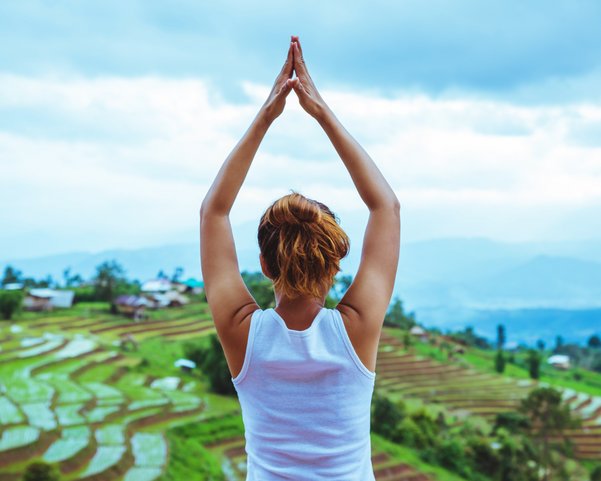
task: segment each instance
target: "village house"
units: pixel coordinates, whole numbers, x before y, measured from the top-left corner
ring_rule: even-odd
[[[32,288],[27,293],[23,300],[23,309],[30,311],[48,311],[54,308],[68,308],[72,306],[74,297],[74,291],[66,290],[58,290],[47,288]]]
[[[114,304],[118,312],[137,321],[146,318],[145,309],[150,306],[150,301],[144,297],[133,295],[121,295],[116,298]]]
[[[565,370],[570,369],[571,365],[570,361],[570,357],[567,355],[556,354],[551,356],[547,359],[547,363],[557,369]]]

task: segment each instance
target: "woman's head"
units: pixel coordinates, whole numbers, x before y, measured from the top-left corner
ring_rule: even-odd
[[[267,275],[272,279],[276,291],[290,298],[305,296],[319,298],[325,295],[333,284],[334,275],[340,270],[339,261],[348,254],[349,246],[349,239],[338,223],[335,216],[328,207],[321,203],[294,192],[275,201],[262,216],[258,233],[259,245]]]

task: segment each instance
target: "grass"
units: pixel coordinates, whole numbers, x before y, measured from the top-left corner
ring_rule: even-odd
[[[541,375],[539,381],[560,388],[570,388],[594,396],[601,396],[601,374],[583,369],[571,369],[567,371],[559,371],[543,363],[547,356],[543,356],[541,364]],[[494,350],[484,350],[473,347],[467,347],[465,354],[454,355],[461,359],[464,365],[485,373],[496,374],[494,359],[496,354]],[[447,364],[456,364],[456,361],[449,361],[446,353],[441,352],[439,348],[428,343],[421,342],[414,339],[411,348],[416,354],[428,357],[439,362]],[[505,366],[505,370],[502,375],[516,379],[531,379],[528,370],[518,365],[507,362]],[[402,341],[405,331],[391,328],[386,331]],[[573,379],[576,372],[583,377],[579,380]]]
[[[167,458],[167,448],[165,441],[161,433],[145,433],[139,432],[134,434],[131,440],[136,466],[149,466],[160,467],[166,464]]]
[[[43,454],[43,459],[48,462],[59,462],[68,459],[86,447],[89,443],[91,432],[90,428],[86,426],[75,426],[77,427],[63,428],[62,437],[52,444],[48,450]]]
[[[16,447],[22,446],[33,443],[39,438],[40,431],[37,428],[29,426],[16,426],[14,427],[10,427],[4,430],[0,439],[0,451],[7,450]]]
[[[44,430],[51,430],[57,427],[56,419],[54,413],[50,408],[50,403],[29,403],[27,404],[21,404],[20,407],[26,415],[31,426],[38,427]]]
[[[428,464],[420,458],[419,454],[416,450],[390,442],[374,433],[371,433],[371,437],[372,449],[379,451],[383,451],[389,454],[394,459],[410,465],[419,471],[438,481],[466,481],[465,479],[455,474],[440,467]]]
[[[54,389],[44,383],[32,379],[22,378],[20,379],[11,379],[6,385],[7,395],[18,404],[36,402],[51,402],[54,393]]]
[[[85,419],[79,412],[84,406],[86,404],[80,403],[76,404],[59,405],[55,409],[55,411],[58,422],[61,426],[69,426],[83,424],[87,421]]]
[[[123,425],[119,424],[109,424],[102,426],[95,431],[95,437],[99,444],[107,445],[111,444],[116,445],[121,445],[126,442],[125,433],[125,429]]]
[[[161,475],[162,469],[158,467],[144,467],[134,466],[124,475],[123,481],[154,481]]]
[[[82,478],[88,476],[102,472],[119,462],[126,450],[126,446],[106,445],[99,445],[95,454],[86,468],[80,475]]]
[[[0,425],[5,424],[16,424],[21,422],[25,419],[15,404],[5,397],[0,397]]]
[[[149,481],[159,475],[159,481],[178,481],[182,479],[224,480],[219,449],[210,450],[203,444],[244,435],[239,403],[235,397],[224,397],[209,392],[207,382],[195,372],[189,373],[177,370],[172,363],[184,355],[184,345],[188,342],[206,344],[207,338],[169,340],[161,336],[139,340],[138,351],[124,352],[117,349],[110,342],[115,338],[114,331],[98,332],[93,342],[107,350],[79,359],[65,359],[58,363],[47,364],[61,356],[82,354],[93,345],[89,342],[72,342],[57,352],[0,364],[0,376],[8,375],[22,378],[9,383],[8,398],[0,397],[1,417],[16,419],[17,413],[1,400],[11,398],[18,407],[26,402],[31,415],[39,417],[35,424],[49,426],[50,417],[44,407],[56,391],[57,405],[54,414],[63,426],[63,436],[53,444],[47,456],[52,459],[66,459],[87,445],[87,438],[80,425],[90,421],[103,422],[107,416],[126,406],[127,412],[114,416],[95,433],[101,449],[82,473],[100,472],[118,460],[128,446],[126,424],[142,417],[165,413],[166,403],[173,402],[168,410],[193,409],[202,403],[203,409],[175,419],[166,419],[135,429],[132,440],[132,451],[137,464],[119,481]],[[64,329],[82,324],[78,332],[89,333],[86,322],[108,320],[110,324],[134,325],[132,320],[119,316],[111,316],[107,303],[85,303],[68,310],[51,313],[23,313],[18,320],[24,336],[32,337],[46,331],[64,333],[69,339],[79,329]],[[466,481],[459,476],[421,460],[418,451],[394,444],[372,433],[373,452],[386,451],[394,462],[403,462],[439,481]],[[591,394],[601,395],[601,376],[581,370],[582,380],[573,380],[573,372],[550,371],[546,365],[543,369],[543,381]],[[179,323],[211,318],[205,303],[188,305],[181,308],[149,311],[150,320],[173,322],[174,330]],[[479,371],[494,374],[494,352],[469,348],[460,362]],[[456,364],[434,346],[414,340],[413,352],[447,364]],[[1,443],[27,442],[27,436],[39,436],[39,430],[31,428],[26,432],[5,430]],[[178,390],[148,388],[147,381],[175,376],[181,379]],[[113,362],[101,363],[82,370],[75,379],[67,377],[92,361],[122,353],[128,357]],[[529,379],[528,371],[519,366],[507,363],[505,375],[516,379]],[[87,413],[87,420],[76,412],[93,393],[99,403]],[[166,461],[162,434],[164,430],[169,446],[169,461],[165,471],[160,475],[160,467]],[[419,408],[424,403],[417,398],[404,400],[410,410]],[[35,366],[46,366],[35,371],[37,380],[24,377]],[[446,404],[428,405],[428,409],[446,412]],[[106,382],[118,367],[118,382]],[[23,350],[35,353],[40,346],[32,346]],[[397,330],[394,334],[402,341],[403,331]],[[34,322],[47,324],[33,329]],[[19,346],[12,340],[6,346]],[[59,405],[68,401],[78,404]],[[392,396],[402,398],[400,391]],[[68,429],[72,429],[72,436],[67,436]]]

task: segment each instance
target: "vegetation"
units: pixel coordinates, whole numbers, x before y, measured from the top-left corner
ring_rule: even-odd
[[[384,326],[397,327],[404,329],[409,329],[416,324],[415,316],[414,312],[405,313],[402,301],[396,296],[392,301],[384,320]]]
[[[521,402],[520,411],[526,415],[529,421],[529,428],[537,448],[537,460],[543,469],[543,481],[548,481],[554,472],[561,472],[563,467],[563,460],[561,456],[552,457],[553,448],[569,453],[570,449],[569,445],[560,445],[553,439],[560,439],[563,443],[567,443],[562,433],[565,429],[579,427],[581,422],[572,417],[569,406],[564,403],[560,392],[552,388],[543,387],[534,390]]]
[[[501,324],[500,323],[497,327],[497,349],[501,351],[504,347],[506,340],[506,333],[505,326]]]
[[[4,320],[8,320],[12,319],[13,315],[19,310],[22,304],[23,296],[22,291],[16,290],[0,290],[0,314]]]
[[[28,465],[22,477],[22,481],[59,481],[60,475],[58,468],[55,464],[51,464],[41,461],[36,461]]]
[[[241,275],[246,286],[251,294],[257,302],[261,309],[267,309],[275,306],[275,300],[272,282],[260,272],[255,272],[251,273],[244,270]]]
[[[437,464],[455,473],[468,480],[535,481],[534,471],[528,464],[532,454],[531,447],[526,438],[516,439],[503,429],[497,430],[492,436],[488,436],[479,429],[468,422],[458,427],[449,426],[442,414],[435,416],[423,407],[411,412],[403,402],[393,403],[384,397],[375,396],[372,406],[372,430],[386,439],[416,449],[420,454],[422,460],[431,464]]]
[[[69,419],[78,426],[61,429],[62,437],[56,440],[42,459],[61,461],[83,450],[96,449],[97,457],[88,452],[85,469],[69,480],[87,473],[115,470],[125,455],[125,443],[131,443],[136,460],[127,480],[156,474],[161,481],[175,481],[183,478],[224,481],[226,461],[234,468],[243,461],[244,430],[228,366],[205,303],[196,300],[191,306],[152,312],[147,325],[116,316],[106,316],[107,303],[80,303],[72,309],[53,313],[18,313],[19,324],[31,339],[45,330],[68,333],[69,337],[48,339],[39,345],[24,346],[4,327],[0,352],[0,375],[22,375],[24,379],[7,382],[8,394],[0,399],[1,417],[15,424],[33,420],[40,426]],[[418,401],[418,366],[407,389],[376,388],[372,403],[373,449],[386,449],[390,457],[380,455],[378,463],[393,466],[398,458],[440,481],[549,481],[587,478],[572,475],[579,467],[572,459],[576,451],[561,433],[578,425],[560,391],[548,388],[533,389],[537,383],[528,381],[515,391],[516,379],[505,384],[511,395],[521,395],[524,402],[516,400],[515,409],[498,412],[492,419],[475,416],[457,417],[452,396],[446,397],[444,385],[432,401],[426,395]],[[556,371],[541,362],[548,351],[540,344],[537,349],[504,351],[506,331],[500,324],[495,345],[476,335],[472,327],[446,336],[431,334],[427,342],[408,331],[416,323],[413,313],[405,314],[401,300],[395,297],[385,318],[399,344],[381,342],[382,351],[393,354],[403,349],[403,358],[411,365],[423,366],[441,386],[448,381],[445,368],[464,364],[502,380],[509,380],[494,373],[525,379],[550,380],[561,386],[570,386],[582,393],[598,394],[599,376],[580,365],[578,370]],[[109,262],[97,267],[96,283],[88,286],[66,271],[64,284],[90,298],[112,299],[120,293],[133,292],[140,284],[128,281],[120,265]],[[35,445],[45,434],[38,426],[5,427],[0,451]],[[270,281],[258,273],[244,273],[245,281],[264,307],[274,304]],[[580,360],[593,359],[600,349],[598,336],[591,336],[587,345],[576,348],[558,339],[554,351],[580,354]],[[145,420],[153,430],[161,424],[169,445],[169,462],[165,465],[145,448],[153,453],[163,447],[163,437],[152,432],[142,437],[135,426],[136,419]],[[353,279],[337,278],[328,299],[329,307],[337,304]],[[139,349],[130,353],[109,345],[128,332],[139,342]],[[196,362],[202,375],[176,371],[172,363],[183,355]],[[71,335],[86,336],[89,332],[103,339],[104,346],[77,344],[85,341],[79,338],[69,341]],[[195,413],[192,421],[176,422],[161,418],[167,412],[174,417],[186,412]],[[600,479],[601,470],[592,463],[588,467],[591,479]],[[173,377],[180,379],[177,389],[166,387]],[[456,390],[469,390],[469,380],[458,378],[463,383]],[[387,382],[384,363],[379,365],[381,381]],[[467,410],[474,409],[475,400],[466,396]],[[99,445],[92,449],[87,440],[94,435]],[[12,270],[6,279],[22,278],[21,274]],[[436,358],[437,362],[427,364],[420,355]],[[129,408],[119,413],[119,405],[126,400]],[[433,392],[440,386],[431,384],[426,391]],[[491,392],[496,386],[486,377]]]
[[[541,357],[540,353],[531,348],[528,353],[527,361],[528,365],[528,369],[531,379],[540,379],[540,371]]]
[[[222,481],[226,480],[219,461],[203,444],[216,438],[224,433],[232,434],[231,430],[220,431],[218,427],[223,427],[223,423],[205,422],[207,423],[190,423],[170,429],[167,433],[170,447],[170,460],[167,469],[158,481],[174,481],[198,479],[205,481]],[[240,433],[241,429],[243,435],[243,428],[238,426],[234,433]],[[218,428],[214,430],[209,428]]]
[[[495,370],[499,373],[503,373],[505,369],[505,358],[502,350],[498,348],[495,358]]]
[[[125,271],[119,263],[113,260],[104,262],[96,267],[96,274],[92,280],[94,288],[94,300],[99,301],[112,302],[118,295],[125,294],[133,294],[139,292],[139,282],[129,283],[125,275]]]
[[[196,344],[187,344],[184,348],[185,356],[196,363],[201,369],[208,379],[212,391],[219,394],[226,395],[236,395],[236,391],[231,380],[231,374],[219,339],[216,334],[211,334],[209,338],[209,346],[203,346]]]
[[[45,279],[37,280],[30,277],[24,277],[22,272],[10,265],[6,265],[3,277],[0,283],[1,286],[5,286],[12,283],[18,283],[22,284],[27,288],[45,288],[54,286],[56,284],[52,277],[48,275]]]

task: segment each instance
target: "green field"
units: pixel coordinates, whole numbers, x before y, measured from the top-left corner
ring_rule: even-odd
[[[205,377],[173,368],[174,361],[183,356],[183,343],[192,339],[202,344],[213,331],[206,303],[195,303],[179,308],[153,312],[147,321],[136,322],[123,317],[110,315],[106,305],[88,303],[51,314],[25,313],[14,322],[0,324],[0,478],[4,481],[18,481],[27,464],[36,459],[58,464],[63,480],[136,481],[206,479],[245,480],[246,457],[240,408],[236,399],[210,393]],[[402,333],[386,328],[381,340],[377,371],[376,390],[394,400],[403,400],[409,405],[422,405],[459,423],[468,415],[486,425],[499,412],[510,410],[535,386],[518,368],[508,370],[509,376],[500,376],[491,370],[492,362],[489,353],[469,350],[460,361],[449,362],[427,343],[417,343],[408,351],[401,345]],[[549,372],[543,381],[564,387],[564,396],[585,420],[586,431],[571,432],[577,447],[577,455],[583,459],[601,460],[601,407],[598,403],[597,376],[587,374],[579,383]],[[377,479],[389,481],[462,481],[459,476],[422,460],[417,451],[394,444],[372,433],[372,460]],[[138,350],[121,350],[118,337],[126,333],[138,340]]]

